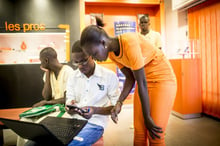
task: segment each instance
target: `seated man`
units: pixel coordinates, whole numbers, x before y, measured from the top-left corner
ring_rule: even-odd
[[[44,82],[44,86],[42,91],[42,95],[44,99],[37,103],[32,106],[35,107],[46,105],[50,105],[59,103],[64,104],[65,102],[65,96],[66,86],[68,78],[72,75],[74,71],[70,66],[61,64],[58,60],[56,51],[52,48],[51,47],[47,47],[43,49],[42,49],[40,53],[40,58],[41,64],[40,68],[45,72],[43,78]],[[21,118],[22,122],[23,121],[37,122],[49,115],[41,117],[25,118]],[[18,136],[17,142],[17,146],[23,146],[25,142],[25,140],[19,137]],[[58,111],[57,114],[59,113]]]
[[[108,121],[108,117],[111,113],[111,110],[114,106],[120,94],[118,78],[114,72],[103,67],[95,63],[91,56],[84,54],[80,46],[80,42],[76,41],[73,46],[71,55],[72,61],[71,61],[74,66],[78,66],[78,69],[74,73],[69,79],[67,83],[66,91],[66,110],[69,114],[65,113],[64,117],[68,117],[82,119],[88,119],[88,122],[84,128],[79,132],[77,136],[75,136],[68,146],[89,146],[93,144],[101,138]],[[28,141],[25,146],[36,146],[39,145],[32,141]],[[68,108],[70,104],[79,107],[83,111],[73,108]]]
[[[33,107],[42,106],[48,104],[66,103],[65,102],[64,93],[66,89],[66,84],[69,77],[73,72],[73,70],[70,66],[61,64],[58,60],[56,51],[53,48],[49,47],[45,47],[40,53],[40,58],[41,64],[40,68],[45,72],[44,75],[43,79],[44,81],[44,86],[42,92],[42,96],[45,99],[33,105]]]
[[[86,55],[82,50],[80,46],[80,42],[76,41],[72,48],[72,63],[74,66],[78,66],[78,68],[70,78],[67,84],[66,101],[66,105],[74,105],[81,108],[84,112],[79,110],[66,107],[67,112],[74,118],[84,119],[88,119],[88,123],[73,140],[73,141],[69,143],[69,146],[91,145],[98,141],[100,137],[102,137],[105,128],[108,120],[108,115],[110,115],[111,111],[117,100],[120,94],[118,78],[114,72],[99,65],[95,63],[91,56]]]

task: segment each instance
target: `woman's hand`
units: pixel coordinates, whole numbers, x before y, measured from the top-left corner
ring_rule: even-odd
[[[159,138],[160,138],[159,134],[157,133],[163,133],[162,128],[155,125],[155,124],[152,118],[150,117],[148,117],[146,121],[145,119],[145,125],[149,132],[149,133],[152,138],[152,139]]]
[[[111,111],[111,118],[113,121],[113,122],[117,124],[118,118],[118,114],[120,113],[122,105],[122,102],[117,102],[116,104]]]

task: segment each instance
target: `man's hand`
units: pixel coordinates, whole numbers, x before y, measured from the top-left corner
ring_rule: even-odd
[[[46,72],[49,71],[48,69],[44,68],[41,66],[40,67],[41,70]]]
[[[66,105],[71,105],[78,106],[76,105],[74,100],[71,100],[70,103],[66,103],[66,104],[65,108],[68,114],[72,115],[77,113],[75,109],[73,108],[66,107],[68,106]]]
[[[81,111],[80,109],[79,113],[81,116],[87,119],[90,119],[95,112],[95,107],[89,106],[84,107],[80,108],[83,110]],[[83,112],[82,113],[82,111],[83,111]]]
[[[42,106],[47,104],[47,101],[45,100],[43,100],[37,103],[32,106],[33,108],[36,107]]]

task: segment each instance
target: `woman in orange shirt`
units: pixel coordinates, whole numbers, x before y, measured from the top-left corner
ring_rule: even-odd
[[[148,145],[148,139],[151,146],[161,146],[165,145],[165,140],[164,138],[169,116],[171,112],[177,89],[176,78],[172,68],[168,60],[164,55],[161,50],[155,48],[141,35],[137,33],[126,33],[113,38],[108,35],[103,28],[103,22],[97,21],[99,26],[95,25],[88,26],[82,31],[80,42],[83,49],[87,54],[92,56],[96,61],[105,61],[109,56],[112,61],[116,63],[126,77],[123,89],[117,103],[112,111],[112,120],[117,124],[117,116],[121,109],[122,104],[128,95],[136,81],[137,82],[134,95],[134,145]]]

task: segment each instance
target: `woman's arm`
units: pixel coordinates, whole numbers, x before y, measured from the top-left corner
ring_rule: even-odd
[[[112,110],[111,111],[111,117],[114,122],[117,123],[118,119],[117,115],[120,113],[123,102],[127,97],[134,85],[135,81],[132,71],[128,68],[124,67],[121,70],[122,72],[125,76],[126,77],[125,80],[123,87],[123,89],[120,95],[116,104]]]
[[[144,68],[142,68],[138,70],[134,70],[133,73],[138,85],[138,91],[141,103],[143,114],[145,125],[149,132],[152,138],[155,139],[156,137],[159,138],[161,137],[157,134],[159,133],[162,133],[162,129],[160,127],[156,126],[152,118],[151,119],[150,111],[150,107],[148,91]]]
[[[136,70],[133,71],[135,79],[136,79],[138,86],[138,91],[140,99],[142,106],[143,113],[145,120],[146,118],[146,117],[150,116],[150,108],[149,99],[147,85],[144,69],[145,68],[140,68],[142,69]]]
[[[134,85],[135,81],[135,79],[132,72],[129,68],[123,67],[121,70],[122,72],[125,76],[125,81],[123,87],[123,89],[119,97],[118,102],[122,102],[121,103],[125,100],[132,89]]]

